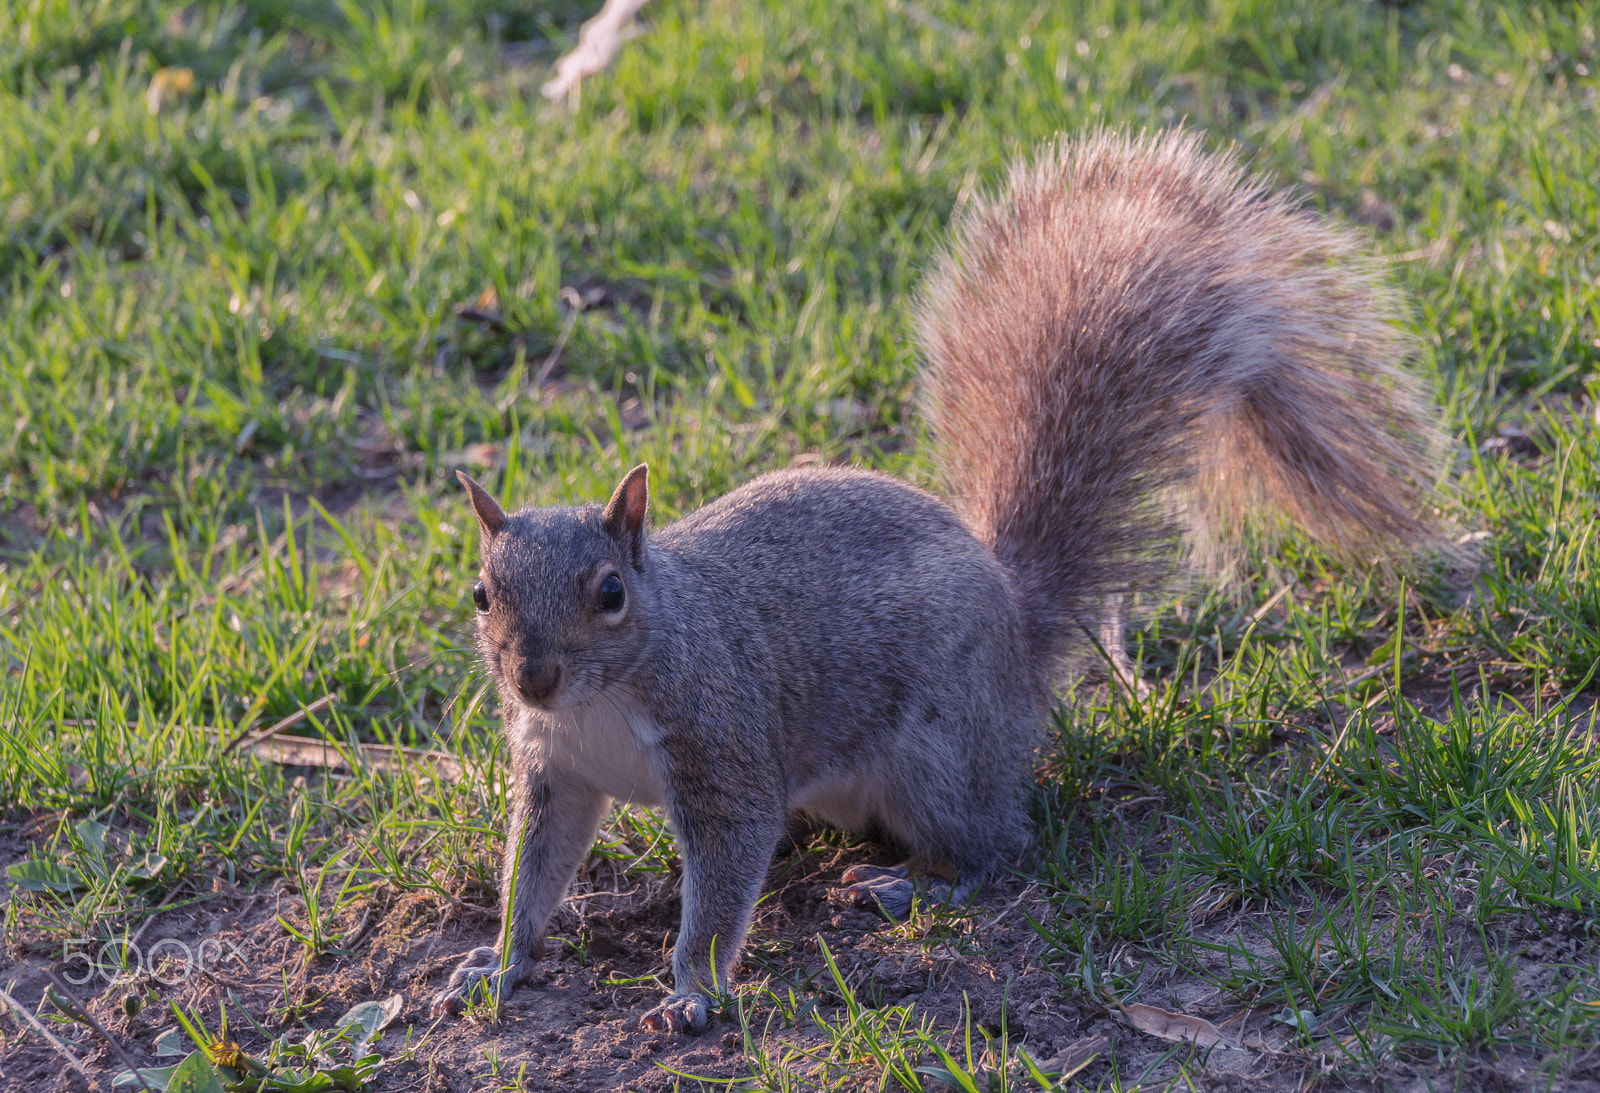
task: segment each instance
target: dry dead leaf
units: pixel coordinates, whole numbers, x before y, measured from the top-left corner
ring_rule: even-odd
[[[284,765],[311,766],[338,771],[352,771],[351,756],[358,757],[362,764],[379,771],[394,772],[409,768],[420,768],[452,782],[459,782],[475,775],[460,758],[442,751],[369,743],[341,746],[328,741],[277,733],[250,739],[243,747],[259,759]]]
[[[488,442],[478,442],[461,449],[441,454],[440,463],[447,467],[468,467],[486,469],[491,469],[500,463],[504,448],[503,444]]]
[[[195,77],[193,71],[186,67],[163,67],[153,73],[147,90],[146,98],[148,112],[153,115],[158,114],[165,102],[173,100],[187,94],[195,87]]]
[[[1037,1064],[1042,1071],[1055,1076],[1056,1080],[1064,1080],[1075,1075],[1110,1047],[1110,1040],[1105,1036],[1096,1034],[1081,1038],[1047,1060]]]
[[[1234,1047],[1239,1046],[1229,1039],[1212,1022],[1187,1014],[1170,1012],[1157,1007],[1141,1004],[1133,1004],[1123,1007],[1123,1011],[1133,1025],[1141,1031],[1167,1041],[1192,1043],[1201,1048],[1209,1048],[1219,1045]]]

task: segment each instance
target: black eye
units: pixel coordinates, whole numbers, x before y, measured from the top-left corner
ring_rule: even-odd
[[[597,597],[597,605],[604,611],[613,612],[621,609],[625,600],[625,593],[623,583],[616,574],[610,574],[600,584]]]
[[[488,593],[483,583],[479,581],[474,586],[472,592],[474,603],[478,612],[483,613],[488,612],[490,606]]]

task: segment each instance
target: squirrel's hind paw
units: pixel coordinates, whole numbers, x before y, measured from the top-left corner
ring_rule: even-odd
[[[911,866],[909,862],[890,867],[884,867],[865,865],[856,865],[849,868],[841,875],[841,883],[848,886],[891,879],[905,879],[911,876]]]
[[[910,915],[916,890],[908,867],[903,865],[889,868],[858,865],[846,870],[840,879],[845,886],[837,894],[838,899],[856,908],[874,911],[893,921],[903,920]],[[945,892],[929,892],[937,899],[948,893],[948,885],[944,885]]]
[[[877,912],[890,921],[901,921],[910,916],[915,899],[919,896],[928,904],[940,906],[965,904],[982,881],[980,877],[963,879],[954,884],[942,879],[917,874],[909,863],[887,868],[862,865],[853,866],[842,874],[841,881],[844,887],[832,893],[835,899],[857,908]]]
[[[658,1032],[675,1033],[686,1030],[699,1031],[705,1028],[708,1022],[710,1010],[710,1000],[705,995],[697,993],[673,993],[641,1018],[640,1026]]]

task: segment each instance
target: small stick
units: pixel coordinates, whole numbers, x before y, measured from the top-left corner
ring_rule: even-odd
[[[1285,585],[1278,590],[1263,604],[1250,615],[1251,624],[1259,623],[1292,589],[1292,583]]]
[[[321,712],[331,706],[335,700],[335,693],[329,693],[265,729],[257,731],[254,727],[244,730],[223,746],[222,752],[226,753],[243,743],[252,742],[257,738],[268,736],[284,730],[297,724],[310,715]]]
[[[889,10],[901,12],[913,21],[936,31],[950,35],[960,47],[968,47],[976,40],[974,34],[936,17],[909,0],[890,0]]]
[[[614,897],[618,898],[636,895],[640,889],[636,888],[629,891],[595,891],[584,893],[576,893],[568,895],[563,898],[563,903],[580,902],[600,897]]]
[[[1368,670],[1345,681],[1342,686],[1342,690],[1348,690],[1377,678],[1393,670],[1393,662]],[[1418,652],[1413,648],[1404,652],[1401,658],[1402,662],[1415,660]]]
[[[202,967],[197,969],[199,973],[216,984],[225,988],[246,992],[258,989],[257,987],[240,981],[218,975],[206,968]]]
[[[571,287],[564,287],[559,294],[559,298],[567,302],[570,310],[567,320],[552,351],[542,364],[536,376],[535,387],[542,387],[560,360],[568,340],[574,328],[584,304],[582,299]]]
[[[5,991],[0,989],[0,1002],[30,1028],[41,1036],[60,1054],[67,1059],[74,1069],[88,1081],[93,1082],[85,1068],[72,1052],[57,1038],[40,1024],[32,1014]]]
[[[147,917],[129,941],[129,947],[136,945],[156,916],[170,904],[176,898],[183,886],[182,884],[177,884],[169,891],[167,895]]]
[[[98,1021],[67,989],[65,984],[50,969],[44,969],[44,973],[54,986],[56,993],[68,1002],[75,1013],[68,1014],[82,1020],[108,1043],[118,1057],[134,1076],[141,1088],[147,1093],[154,1093],[145,1081],[137,1066],[117,1040],[112,1037]]]
[[[998,914],[974,928],[978,930],[992,928],[1005,918],[1037,889],[1038,885],[1030,882],[1024,889],[1013,901]]]
[[[30,598],[19,598],[12,603],[0,610],[0,620],[18,610],[25,604],[32,602]],[[50,585],[65,567],[66,563],[62,562],[55,565],[40,583],[40,587]]]

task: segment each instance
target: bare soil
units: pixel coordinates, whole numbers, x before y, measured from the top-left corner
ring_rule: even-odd
[[[430,1019],[429,1000],[467,949],[491,941],[497,925],[492,893],[471,890],[450,901],[428,893],[384,893],[343,913],[333,925],[351,933],[347,952],[309,961],[278,918],[302,925],[304,906],[282,879],[249,888],[215,879],[204,892],[182,891],[138,939],[142,953],[201,953],[189,971],[170,961],[138,977],[96,977],[70,989],[140,1066],[168,1065],[152,1053],[157,1036],[176,1026],[170,1001],[197,1011],[215,1032],[224,1006],[233,1013],[228,1032],[248,1052],[267,1046],[238,1012],[243,1009],[275,1035],[305,1027],[326,1029],[355,1004],[401,993],[405,1009],[375,1047],[389,1059],[369,1089],[437,1093],[472,1090],[655,1091],[703,1088],[690,1077],[732,1080],[752,1074],[737,1014],[723,1013],[703,1034],[666,1036],[639,1028],[639,1019],[663,993],[678,911],[675,879],[612,874],[604,863],[582,878],[556,924],[542,972],[502,1004],[498,1026],[470,1018]],[[1208,1053],[1140,1031],[1125,1012],[1058,978],[1059,961],[1027,921],[1047,914],[1042,896],[1021,877],[994,882],[965,916],[936,915],[901,926],[832,901],[839,874],[856,861],[887,861],[877,846],[859,844],[781,854],[774,864],[740,972],[753,1038],[774,1061],[789,1047],[824,1054],[830,1038],[807,1018],[788,1028],[755,983],[814,1000],[819,1015],[838,1023],[846,1014],[820,948],[825,943],[858,1001],[868,1007],[910,1006],[956,1049],[969,1020],[975,1047],[1002,1031],[1042,1063],[1068,1069],[1094,1056],[1074,1077],[1090,1087],[1116,1073],[1125,1087],[1162,1088],[1186,1059],[1198,1074],[1179,1086],[1206,1090],[1397,1089],[1533,1089],[1600,1093],[1600,1058],[1567,1060],[1555,1075],[1519,1054],[1394,1066],[1382,1074],[1353,1079],[1336,1061],[1296,1043],[1294,1031],[1273,1018],[1282,1007],[1245,1005],[1189,970],[1146,966],[1138,978],[1141,1002],[1212,1022],[1228,1040]],[[34,1012],[50,1016],[45,969],[82,981],[84,962],[65,960],[58,936],[24,924],[11,935],[20,945],[0,956],[0,986]],[[0,1090],[79,1092],[88,1087],[43,1039],[10,1018],[0,1021]],[[1500,941],[1525,948],[1519,989],[1547,988],[1557,966],[1593,961],[1600,950],[1579,924],[1552,918],[1549,923],[1524,922]],[[104,1091],[124,1065],[98,1032],[59,1019],[46,1022]],[[1271,914],[1224,903],[1199,936],[1249,946]],[[30,823],[0,835],[0,866],[28,857]],[[1138,973],[1140,951],[1126,944],[1098,954],[1105,968]],[[876,1068],[858,1065],[859,1088],[878,1088]],[[130,993],[147,1003],[135,1017],[123,1013]]]
[[[152,1053],[157,1036],[176,1025],[169,1001],[199,1012],[215,1031],[224,1005],[235,1012],[228,1033],[248,1052],[266,1047],[237,1012],[242,1007],[270,1031],[332,1026],[351,1006],[399,992],[406,1008],[375,1048],[391,1059],[370,1088],[381,1091],[513,1089],[581,1091],[693,1089],[683,1075],[725,1079],[750,1075],[737,1016],[725,1013],[699,1035],[664,1036],[639,1028],[639,1018],[661,996],[679,907],[671,880],[613,897],[582,883],[557,924],[543,970],[502,1005],[498,1027],[469,1018],[430,1019],[427,1002],[466,949],[491,941],[497,923],[486,892],[453,905],[428,894],[382,898],[346,913],[366,916],[347,957],[330,954],[309,963],[278,919],[299,923],[303,907],[280,880],[252,891],[217,880],[206,893],[181,895],[138,939],[143,953],[203,952],[203,970],[187,971],[176,961],[156,970],[171,986],[146,975],[109,982],[101,975],[70,989],[141,1067],[171,1064]],[[841,998],[826,968],[818,940],[826,944],[861,1004],[871,1007],[911,1004],[939,1030],[957,1031],[970,1013],[976,1043],[1002,1029],[1043,1061],[1099,1036],[1115,1046],[1122,1068],[1161,1057],[1172,1046],[1135,1032],[1099,1006],[1074,1004],[1039,960],[1044,946],[1023,915],[1037,897],[1017,879],[994,884],[965,920],[938,919],[930,931],[890,925],[871,912],[842,908],[829,898],[830,886],[850,863],[875,859],[871,845],[824,853],[793,853],[777,861],[747,949],[741,978],[816,997],[823,1015],[842,1016]],[[83,1089],[61,1056],[35,1034],[8,1019],[0,1032],[0,1089]],[[40,930],[22,930],[37,942],[0,957],[0,985],[27,1007],[47,1015],[45,967],[76,982],[86,976],[83,960],[63,960],[61,944]],[[100,1035],[76,1023],[46,1022],[105,1090],[124,1065]],[[756,1004],[753,1034],[758,1040],[816,1049],[827,1039],[804,1020],[796,1028],[760,1027],[771,1007]],[[26,844],[13,837],[2,846],[6,865],[26,857]],[[137,1016],[123,1014],[124,998],[138,992],[147,1002]]]

